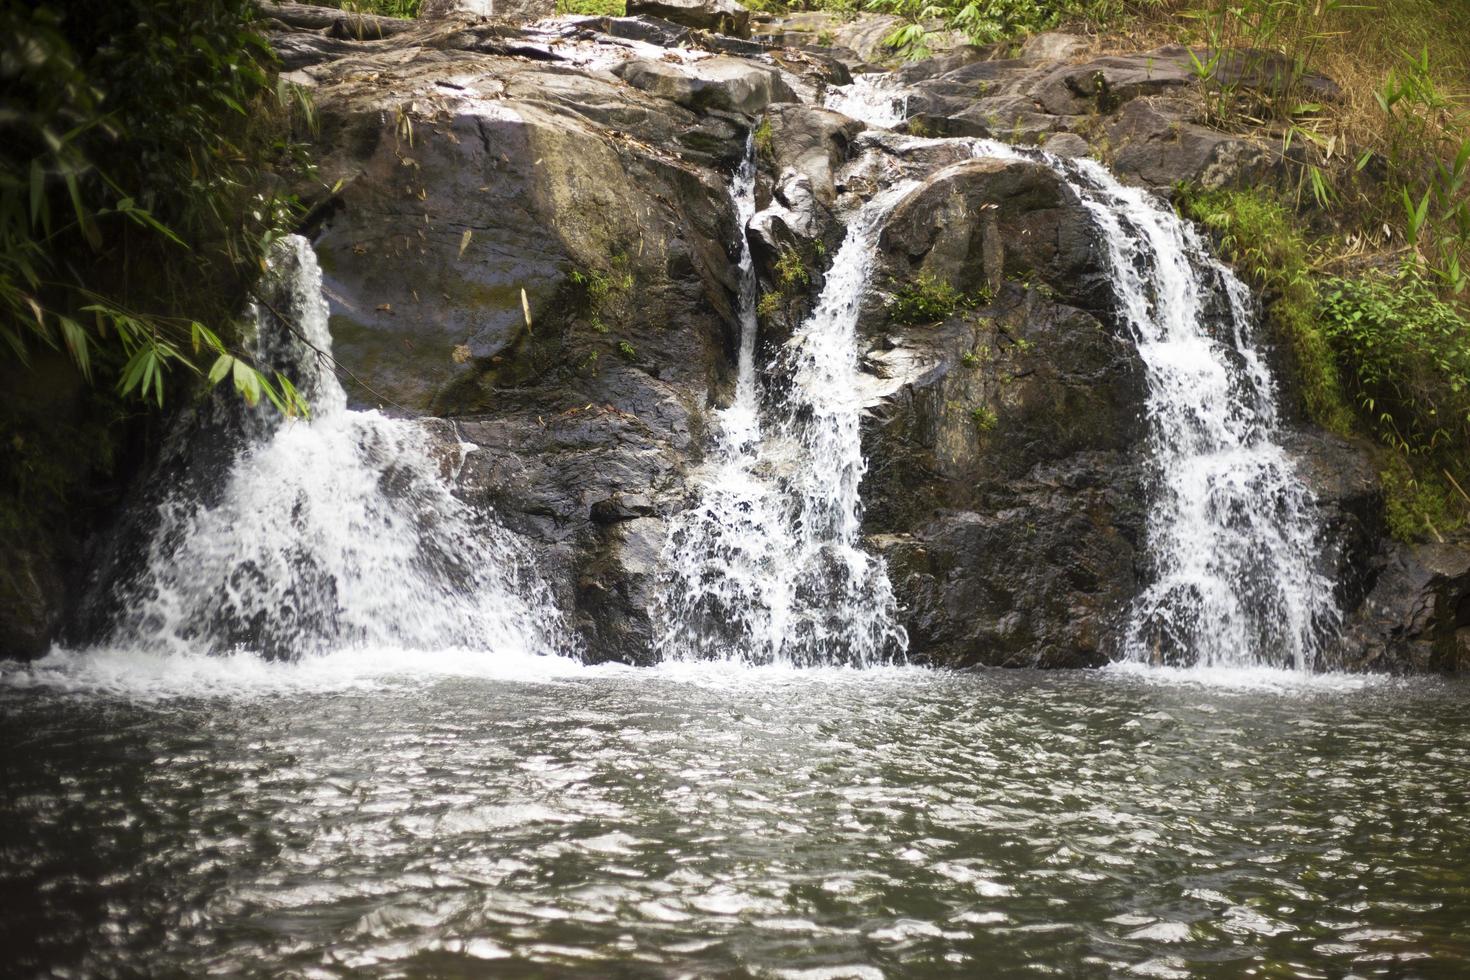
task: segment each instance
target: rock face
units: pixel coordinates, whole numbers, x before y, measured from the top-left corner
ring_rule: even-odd
[[[1350,621],[1342,656],[1342,666],[1353,669],[1407,672],[1462,672],[1470,670],[1470,550],[1462,545],[1428,544],[1392,548],[1381,562],[1373,588]]]
[[[1079,201],[1051,170],[1038,164],[980,159],[940,168],[894,208],[880,235],[881,282],[897,287],[923,276],[950,283],[976,302],[939,322],[902,323],[881,307],[864,320],[876,343],[872,366],[901,385],[874,413],[866,429],[872,452],[868,519],[905,609],[913,657],[946,665],[1088,666],[1105,662],[1122,613],[1137,585],[1143,517],[1142,372],[1134,347],[1099,317],[1108,301],[1093,224]]]
[[[723,0],[630,2],[631,18],[572,17],[516,26],[543,8],[435,0],[418,23],[365,18],[355,34],[339,12],[273,4],[273,42],[293,80],[312,88],[320,123],[316,158],[327,187],[310,220],[331,306],[335,350],[354,404],[427,419],[424,438],[442,443],[458,493],[525,537],[591,657],[643,663],[653,654],[652,614],[670,518],[691,505],[715,406],[729,403],[737,367],[740,239],[728,182],[752,143],[758,159],[757,215],[746,230],[762,292],[756,367],[770,391],[789,383],[781,349],[813,304],[849,217],[878,190],[913,181],[878,229],[876,270],[857,322],[865,372],[866,540],[886,557],[915,660],[942,665],[1096,666],[1110,658],[1125,607],[1149,576],[1144,540],[1147,464],[1142,363],[1117,325],[1094,222],[1070,189],[1042,164],[977,157],[971,144],[924,136],[991,136],[1104,159],[1129,180],[1162,189],[1186,179],[1216,187],[1288,174],[1279,152],[1203,126],[1199,92],[1183,48],[1097,57],[1082,39],[1044,34],[1019,49],[959,46],[896,72],[909,91],[907,133],[880,132],[820,106],[827,87],[883,58],[890,18],[806,13],[759,18]],[[1341,665],[1367,669],[1453,670],[1470,666],[1470,560],[1463,549],[1385,546],[1379,481],[1362,447],[1303,428],[1288,445],[1325,508],[1347,625]],[[55,564],[15,562],[4,585],[36,614],[0,621],[12,654],[38,651],[60,609],[35,597],[59,587]],[[948,282],[960,300],[931,318],[895,316],[890,299],[908,285]],[[1270,57],[1224,61],[1244,89],[1271,87],[1280,71]],[[1330,82],[1313,80],[1320,98],[1335,97]]]

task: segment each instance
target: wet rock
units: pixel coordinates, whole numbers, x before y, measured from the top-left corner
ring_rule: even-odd
[[[1106,661],[1122,615],[1138,584],[1144,512],[1143,377],[1135,348],[1102,320],[1073,303],[1107,306],[1099,291],[1103,263],[1086,209],[1049,169],[1032,163],[981,159],[944,166],[894,208],[880,234],[879,285],[896,290],[924,273],[971,298],[941,323],[896,323],[881,304],[867,307],[859,329],[874,344],[867,361],[890,391],[863,425],[870,455],[865,526],[886,556],[915,659],[945,665],[1088,666]]]
[[[824,203],[830,205],[836,198],[834,171],[847,157],[852,141],[864,128],[862,124],[838,113],[808,105],[785,104],[772,106],[767,114],[770,126],[769,159],[776,171],[794,170],[807,178],[813,193]]]
[[[738,59],[721,56],[679,65],[661,61],[637,60],[625,62],[614,69],[614,73],[634,87],[666,99],[692,110],[722,110],[756,115],[773,102],[795,101],[796,95],[775,69]]]
[[[1285,175],[1281,155],[1271,148],[1186,121],[1193,113],[1193,105],[1179,100],[1146,98],[1128,103],[1107,130],[1113,154],[1110,162],[1115,173],[1155,187],[1171,187],[1187,181],[1208,190],[1255,184]]]
[[[756,16],[752,36],[780,46],[819,46],[833,51],[857,65],[878,62],[893,55],[883,42],[904,23],[901,19],[893,15],[862,12],[854,15],[827,11],[796,11],[785,14]]]
[[[1073,133],[1057,133],[1048,138],[1041,146],[1044,151],[1058,157],[1066,158],[1085,157],[1091,154],[1091,148],[1085,139]]]
[[[645,15],[658,18],[692,28],[742,38],[750,38],[750,11],[732,0],[628,0],[627,11],[630,15]]]
[[[648,515],[654,513],[654,507],[647,495],[640,493],[629,493],[615,495],[596,502],[592,505],[590,514],[593,521],[600,524],[608,524]]]
[[[50,540],[8,542],[0,551],[4,567],[0,571],[0,658],[33,659],[46,653],[62,622],[66,597],[64,566]]]
[[[1373,588],[1359,610],[1349,619],[1341,665],[1354,669],[1384,670],[1399,673],[1470,671],[1470,549],[1463,544],[1395,545],[1388,553]]]
[[[994,292],[1005,279],[1037,279],[1048,284],[1054,294],[1087,308],[1104,308],[1108,301],[1106,278],[1100,268],[1091,222],[1073,191],[1049,168],[1039,163],[981,159],[963,161],[939,170],[894,208],[881,233],[879,245],[887,253],[901,253],[920,270],[950,282],[985,284]],[[901,269],[890,273],[901,282],[905,274]]]

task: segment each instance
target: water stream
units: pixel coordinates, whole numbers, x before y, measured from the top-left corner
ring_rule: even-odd
[[[867,291],[880,221],[911,186],[893,187],[862,206],[849,222],[845,240],[833,259],[815,307],[781,354],[789,383],[783,394],[772,398],[771,421],[764,421],[754,359],[757,326],[755,273],[744,228],[754,213],[754,158],[750,152],[731,189],[741,238],[739,311],[741,332],[736,399],[719,413],[711,463],[699,477],[702,498],[676,521],[664,553],[667,572],[663,588],[664,657],[739,659],[754,663],[848,663],[867,667],[901,654],[906,644],[883,561],[862,548],[860,483],[866,468],[859,428],[864,402],[856,329],[859,306]]]
[[[309,423],[250,413],[219,485],[164,495],[140,570],[116,584],[117,618],[99,647],[0,666],[0,942],[6,971],[27,975],[775,977],[805,980],[996,976],[1460,976],[1470,971],[1470,791],[1462,764],[1470,727],[1461,684],[1310,674],[1317,647],[1336,623],[1313,504],[1280,444],[1275,400],[1247,292],[1172,212],[1093,165],[973,140],[974,153],[1039,160],[1062,174],[1094,215],[1116,286],[1119,316],[1146,369],[1155,483],[1148,531],[1152,578],[1132,610],[1123,665],[1071,674],[930,671],[900,665],[906,641],[883,562],[863,549],[861,414],[876,395],[861,367],[857,324],[883,219],[915,185],[898,182],[854,210],[811,313],[775,358],[783,384],[763,386],[757,368],[756,276],[744,230],[756,208],[752,154],[731,184],[740,233],[739,359],[734,401],[719,413],[696,505],[675,521],[664,554],[658,667],[584,666],[523,542],[445,488],[463,447],[421,424],[352,410],[322,356],[331,345],[317,264],[306,241],[289,239],[276,257],[271,302],[255,309],[263,357],[295,363],[314,410]],[[903,94],[876,76],[839,98],[869,122],[901,119]]]
[[[311,406],[311,420],[282,420],[268,405],[244,415],[242,447],[206,490],[190,485],[164,495],[142,564],[113,587],[119,614],[97,655],[192,657],[233,652],[294,658],[350,649],[392,648],[423,651],[464,648],[550,653],[567,651],[569,642],[545,587],[533,576],[524,547],[486,515],[475,513],[449,493],[443,476],[458,460],[432,456],[430,434],[413,422],[346,408],[346,396],[326,360],[332,350],[319,269],[309,243],[295,235],[279,244],[268,289],[275,299],[253,306],[260,359],[290,369]],[[230,436],[215,425],[201,427],[195,440],[213,441]]]

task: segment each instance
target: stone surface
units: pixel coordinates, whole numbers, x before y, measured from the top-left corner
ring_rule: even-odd
[[[1463,544],[1398,545],[1389,551],[1373,588],[1361,607],[1349,621],[1342,665],[1354,669],[1386,670],[1401,673],[1434,672],[1462,672],[1470,669],[1470,549]]]
[[[864,426],[871,455],[867,525],[889,562],[916,660],[947,665],[1086,666],[1106,661],[1119,618],[1137,584],[1142,521],[1142,374],[1135,350],[1084,307],[1098,306],[1102,258],[1086,210],[1050,170],[1036,164],[980,159],[943,166],[894,208],[880,235],[880,282],[895,287],[927,273],[983,300],[940,323],[898,324],[881,304],[869,310],[860,328],[876,345],[868,357],[875,371],[897,386]]]
[[[630,15],[646,15],[701,30],[743,38],[750,38],[750,11],[733,0],[628,0],[627,11]]]
[[[614,69],[614,73],[634,87],[669,100],[691,110],[723,110],[753,115],[759,113],[771,102],[795,102],[796,95],[777,70],[728,56],[720,56],[681,64],[666,61],[636,60],[625,62]]]

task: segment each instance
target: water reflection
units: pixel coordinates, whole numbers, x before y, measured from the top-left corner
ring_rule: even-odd
[[[690,665],[665,670],[583,669],[538,681],[439,676],[319,694],[272,689],[268,697],[125,698],[0,688],[5,793],[0,868],[8,911],[0,920],[11,962],[32,971],[274,975],[965,976],[984,974],[1215,976],[1462,975],[1470,963],[1470,787],[1465,778],[1465,689],[1436,682],[1333,682],[1233,689],[1156,676],[751,670]]]

